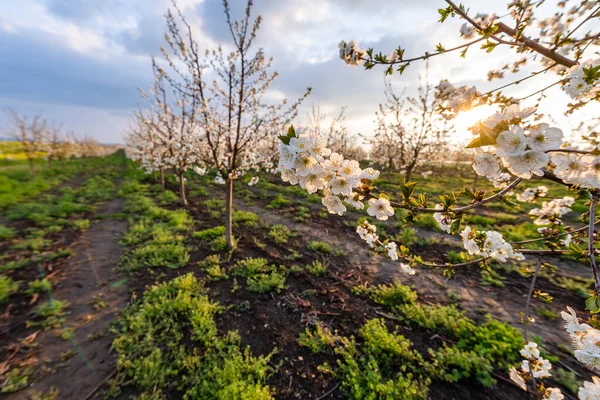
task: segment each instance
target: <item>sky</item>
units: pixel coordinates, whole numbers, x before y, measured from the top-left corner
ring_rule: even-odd
[[[145,88],[152,83],[150,56],[160,54],[160,47],[164,45],[165,14],[171,0],[1,0],[0,8],[0,109],[10,107],[25,115],[41,114],[79,136],[90,135],[105,143],[121,143],[130,125],[130,115],[143,103],[137,88]],[[314,89],[301,111],[297,123],[302,123],[312,105],[320,107],[321,112],[333,117],[343,106],[347,107],[347,125],[350,132],[371,135],[375,127],[374,114],[384,97],[383,68],[366,70],[347,66],[339,59],[337,46],[340,40],[355,39],[362,48],[371,47],[389,54],[399,45],[405,48],[407,57],[434,50],[440,41],[447,48],[464,42],[458,34],[462,22],[455,19],[440,25],[437,9],[446,5],[442,0],[400,1],[367,0],[256,0],[252,14],[264,17],[257,44],[275,59],[274,68],[280,76],[272,87],[272,97],[298,99],[309,86]],[[483,91],[508,83],[509,79],[486,82],[487,71],[518,57],[507,50],[497,50],[489,54],[472,47],[464,60],[453,53],[430,59],[429,80],[433,85],[444,77],[456,85],[475,85]],[[208,49],[230,41],[221,0],[179,0],[179,4],[194,27],[198,41]],[[539,109],[555,119],[563,130],[568,131],[598,111],[595,107],[578,113],[569,120],[560,114],[569,98],[558,89],[552,89]],[[398,92],[414,93],[424,72],[424,63],[414,63],[402,76],[395,74],[391,79]],[[507,0],[464,0],[473,13],[482,12],[504,14]],[[557,78],[550,75],[530,80],[531,84],[512,88],[509,94],[522,95],[543,87]],[[242,14],[245,0],[230,0],[234,16]],[[0,127],[7,127],[6,112],[0,112]],[[457,137],[466,136],[461,125]]]

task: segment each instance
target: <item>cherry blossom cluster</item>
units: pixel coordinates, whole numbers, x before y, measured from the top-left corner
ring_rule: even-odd
[[[531,202],[535,201],[538,197],[545,197],[548,193],[548,188],[542,185],[535,188],[526,188],[523,192],[516,195],[517,200],[523,202]]]
[[[321,203],[333,214],[343,215],[346,211],[346,204],[358,209],[364,209],[362,190],[368,187],[379,176],[380,172],[372,168],[361,169],[358,162],[354,160],[346,160],[342,155],[333,152],[327,147],[323,138],[310,130],[299,130],[299,135],[289,138],[289,144],[279,143],[280,158],[278,166],[283,181],[288,182],[293,185],[298,184],[311,195],[322,189],[324,196]],[[382,197],[369,199],[367,213],[381,220],[386,220],[395,213],[387,198]]]
[[[579,154],[575,153],[561,154],[560,153],[551,155],[551,162],[555,165],[554,170],[554,174],[565,182],[576,185],[594,188],[600,188],[600,157],[589,154]]]
[[[480,231],[474,230],[468,225],[461,233],[464,247],[469,254],[486,258],[491,258],[505,263],[509,258],[514,260],[521,261],[525,259],[523,254],[514,251],[513,247],[505,241],[501,234],[495,231]]]
[[[519,370],[514,367],[510,369],[509,375],[512,381],[516,383],[522,390],[527,390],[527,382],[531,380],[547,378],[551,376],[550,371],[552,367],[551,363],[540,355],[537,343],[533,342],[528,342],[520,352],[524,359]],[[540,390],[543,394],[543,399],[548,400],[561,400],[565,397],[558,388],[544,388],[542,385]]]
[[[561,130],[543,123],[530,127],[526,130],[519,124],[535,112],[536,108],[526,108],[522,109],[516,104],[505,108],[503,112],[496,113],[481,123],[478,128],[479,132],[486,137],[496,133],[495,144],[485,142],[481,145],[490,147],[490,152],[480,152],[475,158],[474,169],[479,175],[494,177],[501,173],[501,163],[514,175],[528,180],[534,175],[543,176],[543,168],[547,167],[550,160],[547,151],[559,149],[562,143],[563,134]]]
[[[567,80],[562,89],[572,98],[578,100],[589,100],[595,98],[600,92],[600,87],[597,85],[600,77],[600,59],[590,59],[581,64],[578,64],[572,67],[567,71],[566,80]]]
[[[399,260],[397,245],[395,242],[390,241],[385,244],[379,241],[379,238],[376,232],[376,227],[368,222],[366,221],[356,227],[356,231],[359,235],[371,248],[380,247],[382,251],[386,252],[388,257],[393,261]],[[411,275],[415,275],[415,270],[406,263],[400,263],[400,267],[403,272]]]
[[[473,19],[480,27],[484,29],[493,23],[496,18],[495,14],[490,15],[486,14],[480,14],[482,13],[476,15]],[[476,31],[475,27],[470,23],[466,23],[461,26],[460,31],[461,36],[466,39],[471,39],[475,37]]]
[[[537,217],[533,222],[537,225],[544,225],[553,224],[560,225],[561,223],[560,218],[571,211],[571,207],[575,202],[575,198],[568,196],[566,196],[561,199],[555,199],[548,202],[544,201],[541,208],[535,208],[530,211],[529,214]]]
[[[365,51],[361,50],[358,45],[354,40],[349,40],[348,42],[342,41],[338,44],[339,50],[339,55],[341,59],[349,65],[354,66],[358,66],[362,60],[365,55]]]
[[[257,184],[259,181],[259,177],[257,176],[253,176],[248,183],[249,186],[253,186]]]
[[[597,370],[600,369],[600,330],[593,328],[589,325],[584,323],[580,323],[575,312],[571,307],[567,307],[568,312],[561,312],[561,316],[565,321],[565,328],[571,338],[574,348],[574,354],[577,360],[589,367]]]
[[[457,87],[450,83],[446,80],[442,80],[436,87],[435,96],[439,103],[444,117],[449,119],[454,117],[459,112],[470,109],[480,103],[480,94],[474,86],[469,87],[465,85]]]
[[[508,173],[504,172],[500,173],[496,174],[498,175],[487,177],[495,188],[498,189],[503,189],[507,187],[509,185],[512,178],[512,175]]]
[[[583,386],[579,388],[578,392],[578,396],[579,400],[600,400],[600,380],[597,376],[592,376],[592,382],[587,381],[583,383]]]

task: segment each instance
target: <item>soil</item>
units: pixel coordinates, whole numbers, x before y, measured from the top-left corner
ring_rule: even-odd
[[[236,199],[235,209],[255,212],[267,225],[282,224],[296,231],[297,236],[284,245],[271,242],[260,228],[237,227],[240,238],[226,265],[247,257],[264,257],[272,264],[305,265],[318,257],[307,249],[307,243],[314,240],[324,241],[347,254],[343,257],[328,255],[318,256],[327,266],[327,275],[319,278],[303,273],[289,273],[285,290],[278,294],[257,294],[246,290],[244,278],[238,278],[240,289],[234,290],[234,279],[207,282],[211,299],[231,308],[217,317],[220,331],[238,330],[244,346],[251,346],[254,355],[275,353],[272,359],[273,374],[269,381],[277,399],[343,399],[337,381],[328,374],[320,372],[318,367],[325,362],[335,366],[334,354],[314,354],[297,344],[299,334],[318,321],[345,336],[356,335],[359,328],[369,319],[386,317],[385,310],[364,297],[352,294],[351,289],[358,284],[374,285],[398,280],[418,291],[420,301],[430,304],[454,304],[477,321],[485,321],[485,313],[521,329],[520,314],[523,310],[530,281],[516,273],[506,274],[503,288],[481,286],[479,271],[475,268],[459,269],[452,279],[445,279],[439,270],[421,270],[413,277],[401,273],[396,263],[370,252],[354,231],[335,216],[311,219],[301,223],[294,223],[290,209],[266,210],[268,201],[254,197],[251,205]],[[63,340],[53,331],[37,332],[37,349],[28,352],[40,362],[33,386],[5,398],[9,400],[27,398],[35,391],[45,392],[53,386],[60,390],[60,399],[100,398],[107,387],[106,381],[114,372],[114,356],[109,352],[113,336],[107,332],[109,325],[127,304],[131,293],[139,297],[148,285],[190,272],[203,276],[197,264],[212,252],[197,240],[189,238],[188,243],[192,249],[189,265],[180,269],[143,270],[126,277],[115,270],[123,250],[118,244],[120,236],[128,226],[126,222],[108,217],[92,224],[83,236],[77,239],[72,231],[64,242],[74,241],[75,256],[53,267],[54,297],[70,302],[65,324],[75,329],[71,340]],[[496,373],[497,386],[492,390],[486,390],[474,380],[463,380],[456,384],[433,383],[430,387],[430,399],[501,400],[530,399],[503,374]],[[578,379],[589,379],[589,373],[562,353],[560,345],[570,345],[560,321],[548,321],[535,314],[536,322],[530,329],[531,334],[544,336],[546,347],[554,354],[564,356],[558,364],[577,373]],[[8,325],[0,325],[3,334],[0,343],[5,347],[35,332],[17,321],[26,321],[29,297],[16,300],[22,304],[9,311]],[[558,312],[570,305],[583,314],[583,299],[573,292],[558,287],[540,277],[536,288],[553,296],[555,301],[543,306]],[[402,325],[387,318],[389,326],[408,338],[419,351],[440,346],[448,339],[422,329]],[[211,216],[201,202],[207,198],[190,194],[188,209],[196,221],[196,231],[221,224]],[[413,251],[427,259],[441,261],[451,244],[441,246],[413,247]],[[588,270],[580,264],[558,260],[554,263],[566,275],[588,276]],[[121,211],[122,201],[117,199],[100,207],[98,213],[109,215]],[[299,259],[291,261],[285,259],[291,248],[301,254]],[[419,236],[449,236],[418,229]],[[211,189],[211,197],[224,198],[224,193]],[[100,299],[107,303],[107,307],[96,309]],[[70,359],[60,361],[60,354],[70,354]],[[23,348],[13,358],[25,357]],[[314,215],[322,207],[310,206]],[[450,290],[459,296],[453,300],[449,297]],[[132,393],[125,388],[123,398]],[[168,398],[178,398],[175,392]]]
[[[83,399],[105,381],[114,372],[114,360],[110,350],[113,337],[108,332],[109,324],[116,319],[118,310],[124,307],[129,299],[126,277],[116,271],[122,250],[119,244],[120,237],[127,227],[127,222],[110,218],[92,222],[88,230],[77,239],[71,238],[71,245],[74,255],[61,265],[52,267],[57,271],[51,278],[53,285],[52,298],[69,302],[68,313],[61,325],[74,331],[72,337],[64,341],[55,330],[42,331],[29,329],[22,323],[8,329],[4,328],[2,344],[13,344],[30,335],[35,335],[36,350],[26,352],[24,348],[13,348],[9,351],[15,361],[22,357],[30,365],[35,365],[34,384],[27,388],[5,397],[10,400],[29,398],[35,392],[46,393],[52,388],[60,389],[60,399]],[[97,213],[114,214],[121,210],[124,201],[115,199],[99,207]],[[15,313],[11,319],[27,319],[31,315],[19,315]],[[64,242],[70,242],[66,236]]]

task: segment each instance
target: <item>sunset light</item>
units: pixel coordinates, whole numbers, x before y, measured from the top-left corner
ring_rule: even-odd
[[[468,110],[469,111],[460,112],[453,121],[455,134],[450,137],[451,143],[459,145],[468,143],[472,139],[472,135],[469,129],[472,126],[477,122],[490,116],[498,111],[498,107],[489,105],[481,105]]]

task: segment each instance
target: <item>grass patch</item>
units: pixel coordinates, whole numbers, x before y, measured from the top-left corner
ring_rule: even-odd
[[[311,274],[315,276],[320,277],[326,274],[326,267],[321,261],[317,260],[315,260],[310,264],[306,266],[306,268]]]
[[[291,230],[285,225],[279,224],[273,225],[266,235],[276,243],[280,244],[284,244],[288,242],[288,240],[292,235]]]
[[[208,298],[201,282],[191,274],[186,274],[171,281],[151,287],[139,302],[128,309],[122,321],[125,328],[114,341],[113,347],[117,354],[117,374],[110,394],[114,396],[120,394],[120,386],[127,384],[140,394],[141,398],[165,398],[167,392],[177,392],[179,397],[201,399],[236,399],[265,400],[272,399],[272,390],[266,383],[269,373],[269,361],[272,355],[253,357],[249,348],[241,349],[239,335],[233,331],[220,336],[214,317],[223,309]]]
[[[17,292],[19,288],[19,282],[14,281],[13,279],[7,276],[2,275],[0,278],[0,304],[6,303],[11,295]]]

